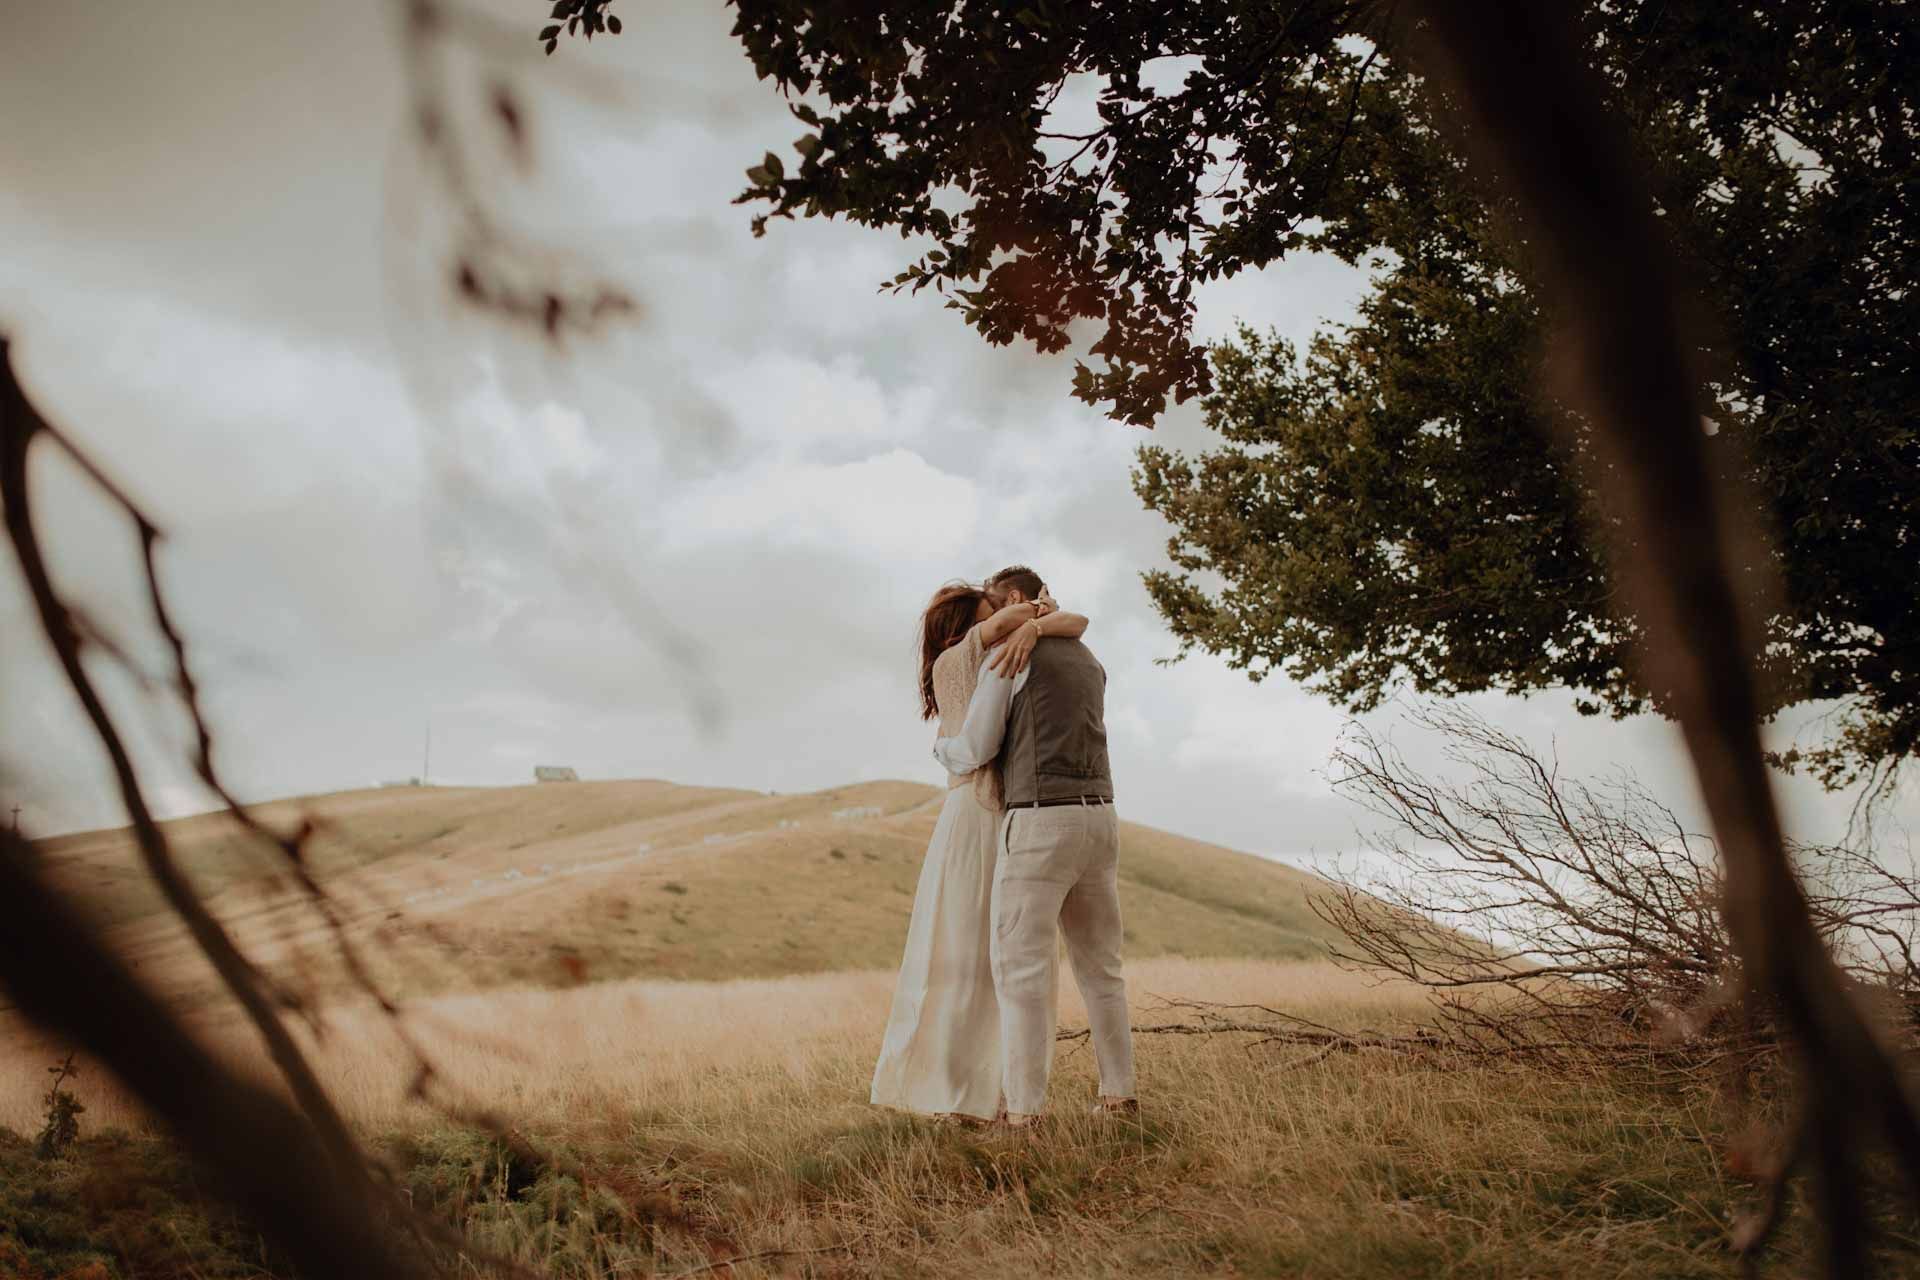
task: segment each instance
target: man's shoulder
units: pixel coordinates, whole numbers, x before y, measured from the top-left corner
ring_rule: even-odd
[[[1028,670],[1034,672],[1042,680],[1070,678],[1073,671],[1098,671],[1104,680],[1105,676],[1104,667],[1084,641],[1076,637],[1044,637],[1035,647]]]
[[[1097,663],[1092,651],[1081,638],[1068,636],[1048,636],[1042,638],[1035,648],[1036,653],[1044,647],[1054,654],[1061,655],[1074,650]]]

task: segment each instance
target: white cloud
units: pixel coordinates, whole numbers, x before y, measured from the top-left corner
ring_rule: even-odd
[[[877,441],[901,445],[913,442],[928,429],[933,415],[933,390],[926,385],[911,385],[892,395],[862,369],[862,361],[849,351],[821,361],[779,349],[756,355],[738,367],[718,368],[708,374],[707,387],[714,400],[731,411],[743,441],[757,458],[779,459],[871,449]]]
[[[285,336],[174,300],[101,289],[72,288],[36,275],[27,279],[30,304],[15,347],[23,377],[46,407],[139,500],[171,513],[170,528],[214,524],[310,500],[329,501],[347,481],[363,497],[404,502],[420,491],[420,458],[412,409],[389,371],[360,353],[337,344]]]
[[[547,399],[524,405],[508,393],[493,362],[478,360],[466,393],[444,417],[429,417],[435,480],[456,498],[541,507],[550,515],[608,479],[609,458],[579,410]]]
[[[1198,696],[1189,706],[1189,721],[1170,755],[1174,764],[1196,770],[1223,770],[1244,778],[1248,784],[1296,795],[1326,795],[1326,766],[1347,715],[1283,682],[1267,681],[1257,685],[1232,672],[1205,671],[1190,682]]]
[[[911,450],[895,449],[844,464],[800,463],[756,469],[746,475],[722,477],[671,505],[664,529],[674,547],[697,546],[716,541],[818,547],[869,559],[903,554],[917,559],[929,549],[960,548],[971,543],[979,515],[980,499],[973,481],[940,471]]]
[[[1106,722],[1111,740],[1123,742],[1138,750],[1151,750],[1156,744],[1158,736],[1139,706],[1129,700],[1109,702],[1106,711]]]

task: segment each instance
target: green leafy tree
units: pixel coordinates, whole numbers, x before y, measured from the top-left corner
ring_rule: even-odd
[[[735,36],[806,128],[790,161],[771,151],[748,171],[756,234],[776,217],[839,216],[902,233],[911,256],[889,287],[940,292],[989,342],[1082,349],[1073,392],[1137,426],[1196,394],[1222,443],[1195,458],[1143,448],[1135,487],[1171,523],[1174,571],[1147,574],[1148,590],[1183,646],[1221,654],[1256,677],[1280,669],[1346,706],[1364,709],[1401,683],[1441,693],[1571,687],[1582,710],[1627,714],[1663,703],[1627,661],[1635,626],[1608,585],[1570,458],[1544,452],[1539,427],[1560,409],[1536,390],[1546,328],[1526,257],[1506,247],[1504,194],[1470,177],[1431,119],[1432,95],[1402,55],[1408,34],[1393,4],[998,0],[954,6],[810,0],[736,0]],[[1807,700],[1841,699],[1846,710],[1830,739],[1781,763],[1812,765],[1830,785],[1889,773],[1920,748],[1920,444],[1914,432],[1915,112],[1920,84],[1920,18],[1910,6],[1851,0],[1731,7],[1702,0],[1614,0],[1582,11],[1587,45],[1647,165],[1658,210],[1701,293],[1702,405],[1722,467],[1744,478],[1773,544],[1785,598],[1769,604],[1761,653],[1771,713]],[[1307,249],[1366,266],[1372,284],[1355,323],[1323,331],[1304,353],[1251,332],[1209,353],[1191,339],[1196,286]],[[607,0],[561,0],[553,16],[587,33],[610,30]],[[1062,102],[1092,98],[1091,124],[1063,124]]]
[[[1534,390],[1546,317],[1493,225],[1500,211],[1414,128],[1419,99],[1404,91],[1407,131],[1365,154],[1380,186],[1426,195],[1322,233],[1321,245],[1375,269],[1356,322],[1320,332],[1305,352],[1248,331],[1215,350],[1205,419],[1224,443],[1194,459],[1143,448],[1135,488],[1173,527],[1173,571],[1147,574],[1150,594],[1183,645],[1222,654],[1257,674],[1282,668],[1345,705],[1364,710],[1401,682],[1434,693],[1571,687],[1581,711],[1628,714],[1663,702],[1629,663],[1633,626],[1610,591],[1569,459],[1535,449],[1542,417],[1559,411]],[[1745,16],[1663,5],[1625,8],[1626,25],[1596,18],[1594,49],[1640,142],[1660,211],[1713,314],[1700,343],[1712,379],[1702,394],[1720,464],[1741,477],[1770,543],[1784,598],[1763,601],[1762,668],[1770,713],[1813,699],[1843,703],[1832,737],[1779,763],[1811,766],[1829,786],[1889,777],[1920,745],[1920,452],[1911,409],[1920,399],[1908,323],[1916,241],[1912,128],[1920,31],[1899,7],[1787,5]]]

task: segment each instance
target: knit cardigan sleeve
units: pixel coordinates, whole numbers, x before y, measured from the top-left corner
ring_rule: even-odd
[[[986,659],[987,650],[980,624],[976,624],[963,638],[936,658],[932,674],[940,725],[940,737],[956,736],[965,722],[968,706],[976,689],[980,669]],[[997,765],[990,765],[967,775],[948,775],[948,789],[971,783],[976,798],[983,807],[996,811],[1001,808],[1001,790]]]

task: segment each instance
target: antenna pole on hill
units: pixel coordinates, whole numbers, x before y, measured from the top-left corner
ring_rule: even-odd
[[[12,834],[19,835],[19,817],[21,810],[21,806],[14,804],[11,809],[12,823]]]
[[[425,732],[425,743],[423,753],[423,768],[420,783],[424,786],[429,784],[430,774],[431,728],[431,721],[428,717]]]

